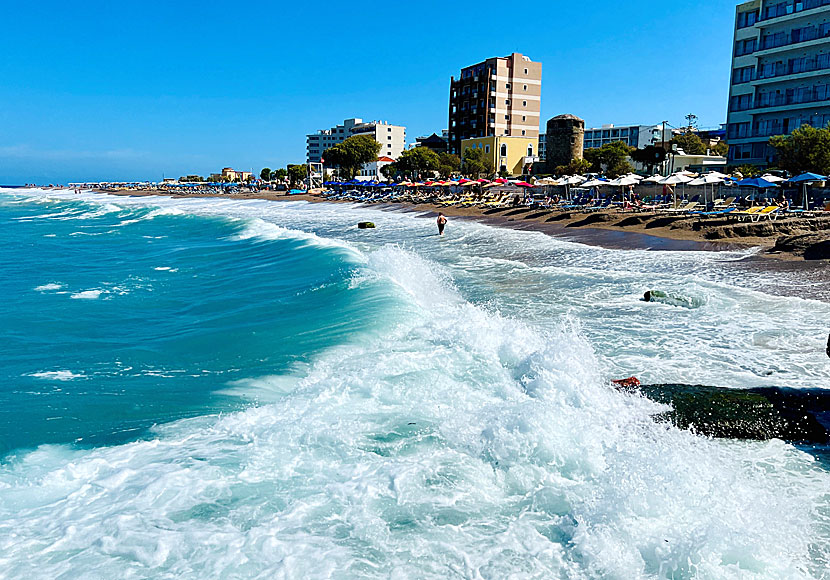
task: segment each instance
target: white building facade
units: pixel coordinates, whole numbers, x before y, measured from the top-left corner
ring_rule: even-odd
[[[792,0],[784,1],[755,0],[738,5],[736,13],[726,139],[730,146],[729,165],[749,164],[772,167],[776,161],[776,151],[767,144],[771,136],[788,134],[804,124],[823,128],[830,120],[830,0]]]
[[[392,125],[387,122],[376,121],[366,122],[359,118],[346,119],[342,124],[326,130],[321,130],[315,133],[307,135],[307,163],[321,163],[324,151],[344,141],[350,137],[360,135],[370,135],[381,144],[380,156],[385,156],[396,159],[405,148],[406,136],[406,129],[402,126]]]
[[[640,149],[650,145],[657,145],[665,141],[670,141],[672,137],[671,129],[666,125],[665,134],[662,138],[663,124],[651,125],[636,125],[616,126],[610,123],[597,128],[586,128],[584,134],[584,149],[597,148],[613,142],[622,141],[632,147]]]

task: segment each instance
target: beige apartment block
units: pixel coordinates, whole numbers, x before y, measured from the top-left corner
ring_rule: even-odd
[[[542,65],[519,53],[514,53],[508,56],[492,58],[462,69],[459,78],[451,77],[449,108],[448,148],[450,153],[461,155],[461,140],[491,136],[525,137],[538,140],[540,123]]]

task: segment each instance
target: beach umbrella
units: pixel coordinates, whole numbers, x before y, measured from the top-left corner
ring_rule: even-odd
[[[477,182],[481,184],[486,184],[490,183],[490,181],[482,178],[483,179],[478,179]]]
[[[652,176],[644,179],[644,182],[655,183],[660,183],[664,178],[665,177],[659,174],[656,174]]]
[[[790,183],[807,183],[825,181],[829,179],[828,177],[813,173],[807,172],[795,177],[794,177],[789,180]]]
[[[506,184],[510,182],[506,179],[502,178],[498,178],[493,180],[494,183],[502,184]]]
[[[758,190],[763,190],[778,187],[777,184],[771,182],[759,177],[760,178],[750,178],[744,179],[734,184],[740,187],[750,187],[754,188]],[[755,193],[753,193],[751,197],[754,202],[755,200]]]
[[[765,174],[760,177],[764,179],[769,182],[774,183],[779,183],[787,181],[786,179],[775,175],[767,174]]]
[[[581,187],[589,188],[601,186],[609,184],[607,180],[598,178],[595,178],[590,180],[586,181],[581,184]]]
[[[520,187],[531,188],[535,187],[534,185],[524,181],[518,181],[514,184]]]
[[[822,176],[818,174],[806,172],[789,180],[790,183],[802,184],[803,188],[802,191],[803,205],[803,209],[808,210],[807,191],[807,185],[810,183],[820,182],[828,180],[828,177]]]
[[[714,202],[714,185],[717,184],[723,183],[727,176],[717,172],[712,172],[701,176],[689,182],[689,186],[704,186],[704,206],[707,202],[705,185],[712,185],[712,196]]]
[[[587,178],[577,175],[564,177],[561,183],[566,187],[566,195],[569,200],[571,200],[571,192],[570,188],[573,186],[583,184]]]
[[[613,180],[606,183],[605,185],[617,186],[621,186],[621,196],[625,202],[625,187],[629,186],[638,185],[641,180],[630,174],[623,176],[621,176]]]
[[[760,189],[765,189],[777,187],[777,184],[769,181],[765,179],[758,177],[760,178],[748,178],[737,182],[736,185],[741,186],[745,186],[752,187]]]
[[[689,183],[693,179],[683,173],[676,173],[671,175],[658,182],[664,185],[670,185],[684,184],[684,193],[685,191],[685,183]],[[673,204],[675,208],[677,205],[677,201],[676,192],[673,188]]]
[[[627,175],[625,176],[621,176],[613,180],[606,183],[606,185],[620,186],[624,186],[635,185],[639,184],[640,180],[631,175]]]

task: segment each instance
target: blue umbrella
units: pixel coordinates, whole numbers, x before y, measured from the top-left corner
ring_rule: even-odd
[[[758,177],[759,178],[750,178],[744,179],[735,183],[735,185],[740,186],[744,186],[753,187],[757,189],[766,189],[773,188],[777,187],[777,184],[768,181],[762,178]],[[754,203],[755,197],[754,192],[751,198]]]
[[[820,181],[824,181],[828,180],[828,177],[822,176],[814,173],[806,172],[802,174],[789,180],[790,183],[807,183]]]
[[[777,187],[777,184],[768,181],[762,178],[748,178],[737,182],[735,185],[740,186],[747,186],[762,189],[772,188]]]
[[[799,183],[803,184],[803,209],[808,210],[807,191],[807,184],[809,183],[823,181],[827,180],[828,178],[814,173],[806,172],[789,180],[790,183]]]

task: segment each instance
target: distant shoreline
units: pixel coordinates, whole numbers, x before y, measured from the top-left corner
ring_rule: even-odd
[[[523,208],[504,208],[500,210],[485,210],[474,207],[440,206],[433,204],[393,203],[377,203],[365,205],[377,210],[438,213],[443,212],[447,217],[473,220],[499,227],[536,231],[582,243],[614,249],[633,249],[727,251],[760,247],[764,256],[799,260],[803,258],[785,252],[772,254],[766,252],[773,247],[778,236],[744,236],[722,239],[707,238],[706,234],[715,222],[703,229],[695,229],[696,218],[666,216],[661,214],[602,211],[589,214],[577,212],[553,212]],[[185,194],[162,192],[154,190],[117,190],[99,189],[94,191],[107,194],[133,196],[164,196],[181,198],[196,197],[210,197],[240,199],[262,199],[274,201],[306,201],[312,203],[348,203],[307,194],[286,195],[280,192],[262,191],[254,193],[212,194],[203,193]],[[830,229],[830,215],[826,226]]]

